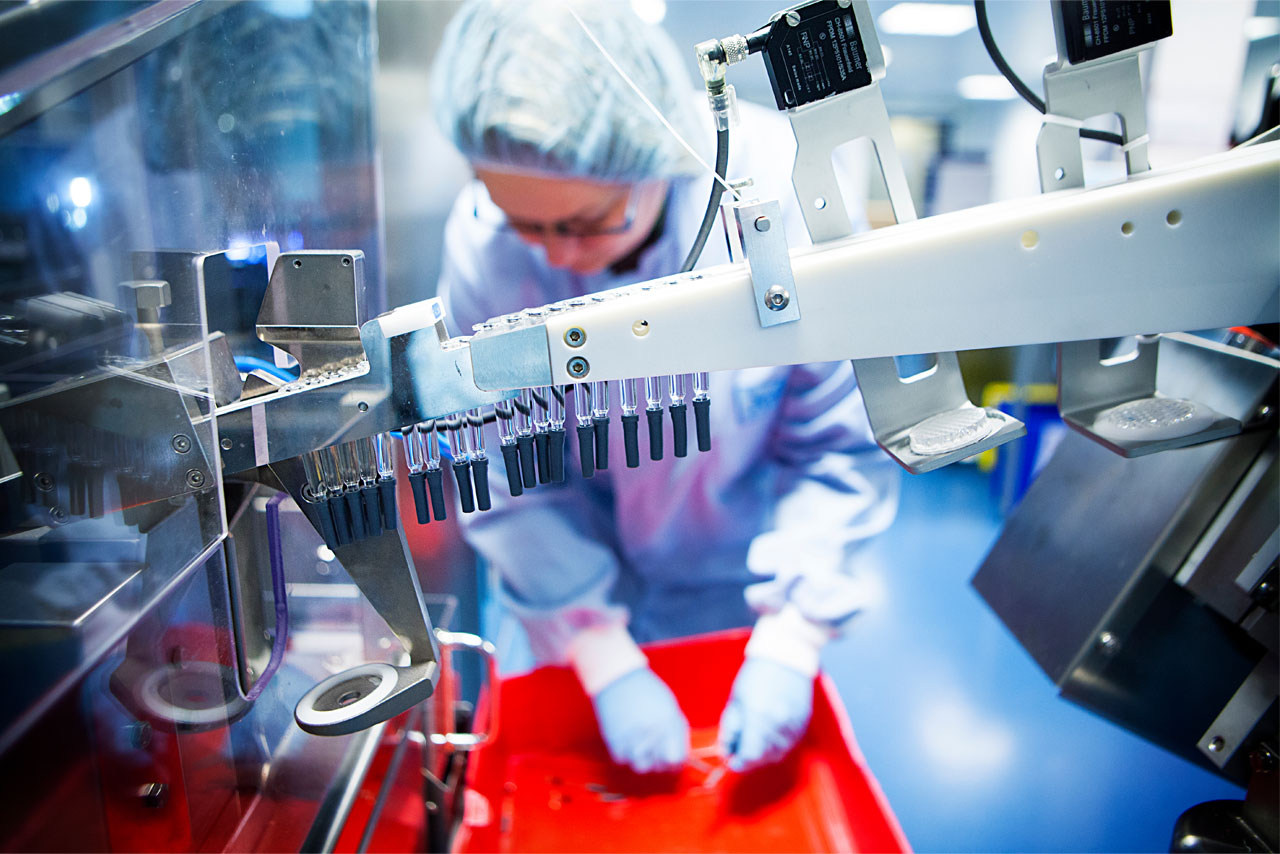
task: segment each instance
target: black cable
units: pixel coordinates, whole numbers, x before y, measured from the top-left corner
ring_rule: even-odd
[[[996,44],[992,34],[987,16],[985,0],[973,0],[979,33],[990,58],[1002,75],[1025,101],[1042,114],[1046,113],[1046,103],[1029,86],[1020,79],[1005,59]],[[1081,128],[1078,134],[1083,138],[1123,145],[1124,141],[1120,134],[1098,130]]]
[[[682,273],[692,270],[699,259],[709,235],[713,227],[723,193],[729,150],[729,134],[728,129],[717,130],[717,152],[715,164],[715,172],[717,177],[713,179],[712,189],[706,210],[694,242],[680,270]]]

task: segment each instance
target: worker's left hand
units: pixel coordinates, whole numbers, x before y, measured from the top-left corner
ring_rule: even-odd
[[[747,657],[734,682],[728,703],[722,715],[718,740],[730,768],[738,773],[781,760],[805,733],[812,712],[813,678],[783,664],[764,658]]]

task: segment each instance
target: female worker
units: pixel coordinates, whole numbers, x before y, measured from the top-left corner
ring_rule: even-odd
[[[675,770],[690,750],[687,724],[668,687],[650,670],[637,642],[752,624],[754,629],[720,725],[720,743],[735,771],[779,760],[805,731],[821,647],[860,606],[860,592],[850,568],[857,543],[887,528],[896,510],[896,470],[874,445],[848,362],[725,372],[711,377],[713,451],[672,457],[630,469],[616,462],[587,480],[573,470],[565,483],[540,485],[516,499],[506,495],[496,472],[493,510],[463,517],[465,537],[499,574],[501,600],[520,618],[539,662],[572,664],[592,702],[612,758],[640,772]],[[449,25],[432,75],[437,117],[446,134],[471,162],[477,179],[460,195],[446,226],[446,256],[440,287],[453,327],[464,332],[491,317],[678,272],[707,205],[709,179],[587,35],[583,24],[680,134],[699,151],[714,151],[712,118],[690,83],[674,46],[662,31],[637,19],[623,3],[574,3],[581,24],[563,3],[484,0],[463,7]],[[788,245],[806,239],[788,177],[795,147],[784,121],[744,104],[742,122],[733,132],[729,177],[754,179],[753,195],[781,200]],[[728,261],[723,241],[712,238],[699,266]]]

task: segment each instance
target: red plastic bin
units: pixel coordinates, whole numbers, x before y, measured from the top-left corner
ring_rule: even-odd
[[[500,731],[492,743],[471,757],[463,823],[453,843],[456,852],[628,852],[632,851],[901,852],[910,848],[881,790],[862,759],[843,708],[826,676],[816,680],[812,721],[805,738],[783,763],[744,775],[726,772],[714,749],[718,721],[741,661],[748,631],[738,630],[646,646],[652,668],[672,689],[691,726],[693,758],[681,773],[659,776],[633,774],[612,764],[600,737],[589,700],[568,667],[546,667],[502,682]]]

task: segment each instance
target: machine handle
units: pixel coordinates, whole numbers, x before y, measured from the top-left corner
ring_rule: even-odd
[[[453,632],[437,628],[435,633],[438,644],[450,650],[461,649],[475,650],[484,658],[489,692],[489,702],[487,720],[487,730],[467,733],[432,733],[428,736],[432,744],[447,745],[461,751],[477,750],[490,742],[496,737],[498,729],[500,688],[495,646],[489,641],[475,634],[462,632]]]

